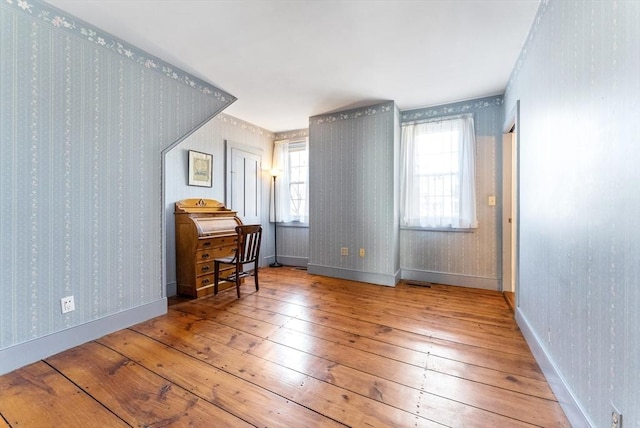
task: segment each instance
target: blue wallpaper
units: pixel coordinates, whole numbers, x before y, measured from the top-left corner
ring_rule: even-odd
[[[421,120],[465,113],[475,114],[477,140],[476,183],[478,191],[478,205],[479,228],[471,233],[404,230],[399,230],[399,237],[401,274],[402,278],[494,289],[500,288],[499,232],[499,213],[496,207],[488,206],[485,202],[489,195],[499,195],[500,181],[498,166],[502,136],[503,112],[503,97],[500,95],[457,103],[399,112],[401,121]],[[278,232],[279,256],[292,264],[304,265],[309,256],[309,235],[306,229],[281,227]],[[311,127],[334,125],[335,130],[331,138],[341,139],[347,142],[355,135],[347,121],[391,111],[390,107],[381,110],[366,108],[311,118]],[[334,143],[333,151],[322,156],[337,156],[346,166],[353,165],[354,171],[368,154],[356,154],[350,144],[339,153]],[[361,244],[355,243],[350,247],[351,257],[340,257],[331,261],[342,268],[341,262],[357,260],[357,253],[352,252],[359,249]],[[305,129],[276,134],[276,139],[294,138],[290,135],[308,136]],[[361,174],[360,178],[364,181],[358,185],[360,194],[372,194],[367,177]],[[358,133],[363,133],[366,126],[376,126],[374,122],[357,124]],[[343,268],[361,272],[363,265],[349,265]],[[358,145],[358,150],[369,151],[375,147],[368,144]],[[343,230],[345,241],[354,240],[350,236],[352,230]],[[320,206],[320,217],[325,216],[329,208]],[[322,174],[323,185],[331,185],[326,175]],[[355,202],[346,199],[341,202],[347,206]],[[312,146],[316,144],[316,134],[312,134]],[[350,212],[357,212],[360,208],[350,208]],[[325,188],[316,190],[329,194]],[[398,182],[394,172],[393,181]],[[337,176],[331,179],[337,181]]]
[[[470,232],[431,231],[427,230],[402,229],[400,234],[402,278],[409,279],[498,290],[500,289],[500,218],[499,205],[489,207],[487,200],[490,195],[499,195],[501,183],[498,173],[502,139],[503,113],[503,99],[501,95],[474,100],[401,112],[402,122],[435,118],[465,113],[470,113],[474,115],[476,138],[476,179],[478,228]]]
[[[61,31],[83,41],[109,51],[122,58],[136,63],[146,69],[159,73],[168,78],[184,84],[206,95],[210,95],[223,103],[229,104],[237,99],[233,96],[177,68],[166,62],[143,51],[128,43],[77,19],[71,15],[39,0],[4,0],[5,7],[24,12],[28,16],[33,17],[36,22],[47,23]]]
[[[510,80],[505,96],[505,111],[511,111],[520,99],[520,227],[519,322],[525,331],[530,331],[530,342],[548,362],[550,377],[556,379],[556,393],[566,404],[575,426],[610,427],[612,403],[623,413],[623,427],[640,427],[640,286],[640,230],[638,223],[640,216],[640,120],[640,1],[562,1],[542,2],[530,35]]]
[[[0,278],[3,297],[0,301],[0,351],[156,301],[164,297],[162,271],[162,150],[226,107],[234,98],[212,86],[192,77],[40,2],[3,0],[0,4],[0,242]],[[60,297],[74,295],[76,311],[61,315]]]
[[[246,147],[261,150],[263,154],[263,169],[270,170],[274,133],[226,114],[220,113],[167,152],[165,158],[166,177],[165,196],[166,266],[167,295],[176,295],[176,263],[174,210],[176,201],[188,198],[209,198],[225,203],[225,141],[241,144]],[[188,150],[195,150],[213,155],[213,184],[211,188],[187,186]],[[264,215],[262,221],[263,230],[261,254],[262,259],[273,256],[274,247],[273,240],[274,227],[268,221],[268,216]],[[268,197],[270,190],[271,176],[265,172],[262,182],[262,213],[268,213]]]
[[[309,136],[310,158],[310,174],[309,271],[388,285],[394,285],[399,276],[399,247],[397,173],[399,138],[398,124],[399,114],[394,102],[388,102],[383,104],[310,118]],[[343,256],[339,250],[343,247],[349,248],[349,255]],[[359,257],[359,248],[365,248],[365,257]]]

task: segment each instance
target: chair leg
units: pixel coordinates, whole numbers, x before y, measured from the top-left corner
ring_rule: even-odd
[[[236,283],[237,297],[240,298],[240,288],[241,274],[240,276],[241,269],[241,265],[237,263],[236,266],[236,277],[235,279]]]
[[[257,263],[256,261],[254,268],[254,273],[255,285],[256,291],[259,291],[258,273],[258,268]]]

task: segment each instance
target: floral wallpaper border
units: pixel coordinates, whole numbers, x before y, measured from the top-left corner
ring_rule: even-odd
[[[549,0],[542,0],[532,24],[527,38],[519,55],[506,87],[505,93],[509,92],[512,88],[512,84],[516,79],[524,62],[528,55],[528,49],[531,44],[533,39],[537,36],[541,22],[543,19],[549,6]]]
[[[332,113],[316,116],[309,118],[309,125],[319,125],[325,123],[354,119],[365,116],[372,116],[386,113],[394,111],[395,107],[395,101],[389,101],[381,104],[354,109],[336,113]]]
[[[64,31],[71,33],[78,37],[122,56],[140,65],[193,88],[222,102],[232,104],[237,98],[175,67],[170,64],[100,30],[92,27],[86,23],[54,7],[37,0],[1,0],[0,5],[21,12]]]
[[[275,141],[284,140],[292,140],[300,138],[309,138],[309,131],[307,127],[303,129],[293,130],[275,133]]]
[[[405,122],[441,117],[444,116],[461,114],[481,109],[503,105],[503,95],[498,95],[496,96],[488,97],[462,102],[440,106],[423,108],[411,110],[402,111],[400,121]]]
[[[265,129],[258,126],[237,118],[224,113],[220,113],[214,118],[222,122],[229,124],[233,126],[261,136],[266,136],[273,140],[275,135],[270,131]]]

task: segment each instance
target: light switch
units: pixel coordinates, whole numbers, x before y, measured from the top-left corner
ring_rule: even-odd
[[[496,196],[492,195],[488,197],[488,205],[491,206],[495,206],[496,204]]]

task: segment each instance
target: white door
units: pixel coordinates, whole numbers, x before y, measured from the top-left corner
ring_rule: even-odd
[[[227,142],[227,154],[226,175],[227,185],[226,206],[232,210],[237,211],[238,215],[244,224],[261,224],[261,154],[259,150],[240,146],[233,143]]]
[[[516,182],[515,165],[515,139],[513,133],[508,133],[503,135],[503,169],[502,192],[503,197],[502,224],[502,290],[508,292],[515,292],[515,254],[516,246],[514,241],[515,213],[514,207]]]

